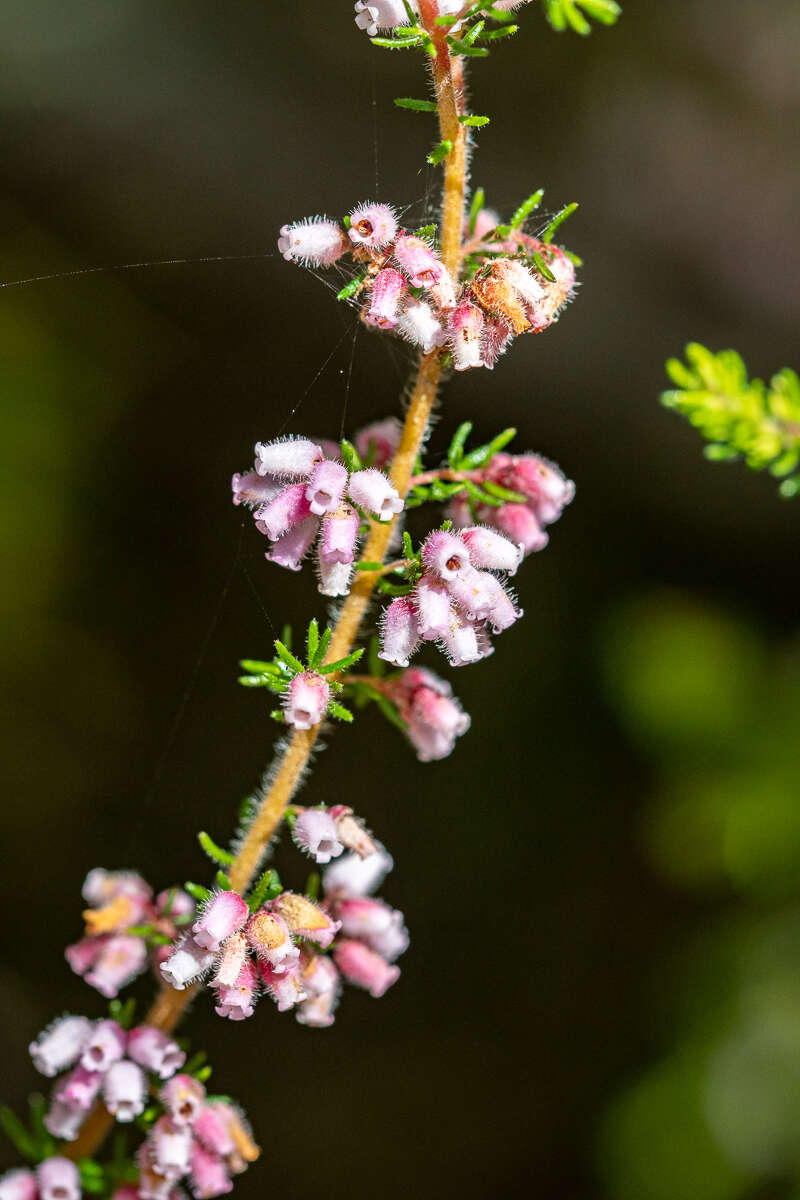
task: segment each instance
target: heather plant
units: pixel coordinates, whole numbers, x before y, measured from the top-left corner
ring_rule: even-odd
[[[466,109],[466,67],[519,30],[510,12],[524,3],[462,4],[454,0],[357,0],[356,23],[376,49],[411,53],[429,79],[429,98],[398,97],[400,109],[435,115],[439,127],[426,161],[443,172],[442,207],[436,221],[408,229],[399,206],[360,200],[341,221],[321,216],[290,220],[279,231],[278,250],[288,263],[335,275],[337,300],[352,307],[369,330],[407,343],[416,360],[401,417],[389,415],[335,443],[311,430],[255,442],[252,465],[232,478],[233,503],[253,512],[253,538],[264,538],[266,569],[299,571],[313,557],[318,594],[335,605],[295,637],[287,630],[268,659],[243,658],[240,683],[275,696],[272,715],[282,732],[263,783],[241,807],[236,830],[224,846],[203,830],[197,840],[217,871],[209,887],[189,881],[156,892],[135,870],[92,868],[83,883],[85,934],[65,952],[70,967],[109,1002],[107,1014],[60,1014],[30,1045],[33,1066],[53,1084],[48,1102],[35,1097],[26,1122],[4,1109],[3,1126],[28,1164],[0,1179],[0,1200],[76,1200],[84,1192],[128,1200],[178,1200],[184,1183],[198,1199],[223,1195],[260,1152],[244,1113],[231,1096],[208,1093],[210,1066],[174,1033],[190,1001],[207,992],[218,1016],[247,1021],[264,998],[313,1029],[331,1026],[345,984],[380,998],[397,980],[409,937],[402,914],[375,894],[394,865],[390,853],[369,827],[368,792],[355,810],[348,804],[301,806],[296,798],[323,729],[373,703],[426,763],[449,755],[471,724],[448,681],[409,660],[432,642],[453,668],[475,663],[495,652],[494,639],[524,615],[509,582],[527,557],[546,548],[549,528],[573,499],[574,484],[540,453],[512,452],[513,428],[474,446],[468,419],[456,425],[445,462],[425,462],[426,437],[443,382],[461,371],[494,369],[519,335],[546,332],[574,296],[579,258],[553,239],[577,205],[541,217],[542,188],[525,197],[505,221],[486,205],[482,188],[466,195],[472,134],[490,119]],[[611,25],[620,11],[613,0],[544,0],[545,16],[556,31],[590,32],[590,18]],[[284,830],[313,869],[286,886],[267,859],[273,842]],[[146,971],[160,984],[154,1003],[144,1015],[119,993]],[[407,509],[427,512],[417,538],[403,525]],[[100,1151],[114,1126],[120,1127],[108,1155]]]

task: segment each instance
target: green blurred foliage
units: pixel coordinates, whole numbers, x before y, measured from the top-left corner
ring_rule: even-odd
[[[599,1149],[610,1196],[617,1200],[729,1200],[752,1195],[754,1185],[793,1186],[800,1182],[800,813],[797,782],[797,731],[800,726],[800,655],[796,644],[771,644],[730,615],[679,594],[662,591],[622,605],[608,623],[601,649],[607,689],[621,723],[657,767],[654,794],[642,817],[643,844],[653,865],[675,884],[705,898],[714,906],[694,945],[674,952],[658,992],[665,1034],[660,1059],[613,1102],[603,1125]]]

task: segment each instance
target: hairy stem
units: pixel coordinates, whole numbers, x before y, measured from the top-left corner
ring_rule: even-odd
[[[421,16],[437,47],[433,70],[441,137],[452,142],[453,148],[446,160],[441,226],[441,259],[457,279],[466,185],[466,132],[458,121],[462,84],[461,59],[452,59],[443,33],[433,22],[438,13],[437,0],[420,0]],[[233,888],[242,894],[253,881],[265,850],[306,771],[321,726],[305,731],[294,731],[289,737],[256,814],[227,873]],[[389,471],[393,483],[402,497],[407,494],[435,402],[442,371],[439,353],[435,352],[421,358],[409,399],[399,446]],[[327,663],[345,657],[352,649],[381,572],[359,572],[340,610],[326,658]],[[198,989],[199,984],[181,991],[164,986],[143,1021],[168,1033],[173,1030]],[[75,1160],[92,1155],[111,1128],[114,1120],[101,1104],[93,1110],[75,1141],[63,1147],[63,1153]],[[374,523],[362,554],[363,561],[384,563],[392,533],[394,522]]]

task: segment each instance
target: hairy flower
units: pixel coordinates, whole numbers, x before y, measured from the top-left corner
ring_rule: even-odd
[[[278,243],[278,250],[286,260],[296,262],[308,267],[331,266],[346,252],[348,244],[344,233],[336,223],[325,218],[313,218],[282,226]]]
[[[571,502],[575,492],[575,484],[568,480],[556,465],[538,455],[530,454],[519,456],[497,453],[486,467],[472,473],[476,484],[488,481],[519,494],[523,499],[498,506],[478,505],[475,512],[483,527],[491,527],[522,550],[525,555],[543,549],[549,540],[544,528],[559,518],[565,506]],[[466,497],[457,495],[450,503],[448,515],[462,537],[474,550],[478,557],[485,556],[486,533],[477,533],[472,511]]]
[[[454,696],[450,685],[432,672],[422,668],[410,668],[387,683],[387,693],[396,704],[400,715],[406,723],[408,736],[417,752],[417,756],[422,762],[436,761],[447,757],[453,750],[456,739],[469,729],[470,719]]]
[[[375,203],[359,205],[351,211],[348,235],[351,242],[356,246],[379,250],[391,243],[397,233],[398,225],[394,210],[388,205]]]

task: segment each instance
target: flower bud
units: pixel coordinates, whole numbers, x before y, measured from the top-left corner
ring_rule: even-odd
[[[356,853],[359,857],[364,858],[376,853],[378,849],[378,845],[369,834],[360,820],[354,816],[352,809],[344,805],[332,806],[329,811],[334,819],[338,838],[344,847]]]
[[[295,478],[310,475],[316,465],[324,456],[320,446],[308,439],[300,438],[287,438],[266,443],[256,443],[255,448],[256,463],[255,468],[258,474]]]
[[[186,1054],[172,1038],[154,1026],[142,1025],[131,1030],[128,1035],[127,1053],[129,1057],[147,1071],[155,1073],[162,1079],[167,1079],[177,1071],[185,1062]]]
[[[77,1062],[83,1047],[91,1032],[91,1024],[87,1018],[79,1016],[65,1016],[51,1023],[28,1047],[35,1069],[47,1077],[54,1077],[66,1068]]]
[[[350,212],[349,240],[355,245],[371,249],[381,249],[392,241],[397,231],[397,220],[393,209],[389,205],[375,203],[360,205]]]
[[[122,1060],[112,1064],[103,1080],[103,1097],[106,1108],[119,1122],[128,1123],[143,1112],[147,1093],[147,1082],[145,1074],[137,1064],[128,1060]]]
[[[39,1195],[39,1200],[80,1200],[81,1192],[81,1184],[79,1171],[75,1163],[65,1157],[55,1156],[44,1160],[36,1169]]]
[[[192,927],[195,944],[212,952],[218,951],[223,941],[244,926],[249,916],[249,910],[246,901],[234,890],[216,892],[210,897],[202,914]]]
[[[249,943],[259,959],[269,964],[276,973],[282,973],[292,968],[299,958],[299,951],[292,940],[288,926],[281,916],[262,908],[252,916],[247,927],[247,935]]]
[[[329,946],[340,926],[324,911],[305,896],[290,892],[284,892],[269,903],[271,911],[284,921],[291,934],[316,943],[323,948]]]
[[[347,243],[343,232],[336,223],[322,218],[315,218],[281,226],[278,248],[284,259],[310,267],[331,266],[346,252]]]
[[[286,723],[299,730],[306,730],[320,723],[325,716],[330,699],[330,687],[324,677],[315,672],[307,671],[294,676],[285,695],[285,704],[284,708]]]
[[[343,852],[344,846],[338,836],[337,825],[330,811],[324,808],[305,808],[297,816],[291,833],[295,844],[311,856],[318,864],[325,864]]]
[[[413,603],[409,597],[398,597],[383,611],[380,633],[381,648],[377,657],[402,667],[408,666],[409,660],[417,648],[420,640],[417,615]]]
[[[375,998],[379,998],[396,982],[400,974],[399,968],[386,962],[380,955],[358,940],[339,938],[336,943],[333,952],[335,963],[347,981],[366,990]]]

